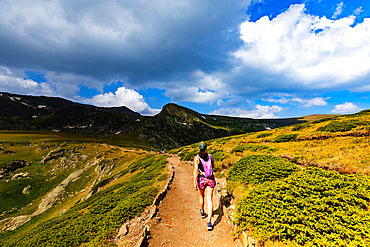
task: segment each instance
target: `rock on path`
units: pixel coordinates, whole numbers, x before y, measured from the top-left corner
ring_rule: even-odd
[[[231,236],[232,229],[228,222],[227,217],[223,215],[221,208],[219,207],[218,198],[214,197],[214,215],[212,221],[214,225],[213,231],[208,231],[206,227],[207,219],[201,219],[199,212],[198,198],[200,193],[193,188],[193,167],[180,161],[175,155],[167,159],[174,165],[175,173],[174,181],[163,202],[158,207],[160,216],[162,220],[158,223],[150,226],[150,233],[149,246],[201,246],[231,246],[243,247],[238,239],[234,241]]]

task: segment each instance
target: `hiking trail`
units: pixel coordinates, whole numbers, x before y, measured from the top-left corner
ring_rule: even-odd
[[[158,207],[159,213],[161,221],[150,226],[150,238],[148,241],[148,246],[175,246],[179,247],[192,246],[230,246],[243,247],[239,240],[234,241],[231,235],[232,229],[227,218],[223,213],[222,208],[219,204],[219,199],[214,192],[214,214],[212,220],[214,228],[211,232],[206,229],[207,219],[202,219],[199,212],[199,192],[194,189],[193,184],[193,166],[180,161],[177,156],[168,157],[168,161],[173,164],[175,172],[174,180],[163,201]]]

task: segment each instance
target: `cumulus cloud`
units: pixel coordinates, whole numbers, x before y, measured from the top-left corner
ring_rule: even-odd
[[[215,115],[229,116],[238,117],[248,118],[259,119],[265,119],[276,118],[280,117],[274,114],[280,112],[284,109],[283,108],[275,105],[271,106],[265,105],[265,106],[257,104],[253,110],[248,110],[240,108],[223,108],[209,112],[211,113],[208,114]]]
[[[350,113],[358,111],[360,111],[360,109],[354,104],[350,102],[347,102],[343,104],[336,105],[334,110],[332,110],[332,113]]]
[[[53,88],[49,83],[45,82],[38,83],[30,79],[25,79],[24,73],[19,71],[13,71],[8,68],[4,67],[0,67],[0,91],[13,93],[18,94],[36,95],[57,96]]]
[[[209,71],[214,70],[227,63],[230,51],[234,50],[237,45],[238,16],[243,15],[243,8],[248,2],[217,0],[196,1],[192,0],[174,1],[163,0],[149,1],[126,0],[88,1],[78,0],[74,1],[64,0],[23,0],[17,1],[3,0],[0,6],[0,64],[15,68],[31,70],[53,71],[57,74],[73,74],[79,76],[90,76],[104,81],[125,80],[132,88],[155,81],[168,81],[185,73],[191,73],[195,70]]]
[[[338,4],[336,8],[336,10],[332,17],[332,19],[335,19],[336,18],[342,13],[344,4],[343,2],[342,2]]]
[[[288,94],[286,95],[285,95],[280,98],[272,98],[262,99],[265,101],[270,102],[274,102],[282,104],[297,104],[297,103],[302,106],[308,108],[308,107],[317,106],[326,106],[327,104],[326,100],[330,99],[330,97],[327,98],[317,97],[310,99],[303,99],[296,97],[292,97],[292,96]]]
[[[184,101],[200,103],[211,103],[216,102],[220,103],[220,100],[228,95],[225,90],[226,85],[218,78],[216,73],[212,75],[207,74],[202,71],[196,70],[198,71],[193,72],[187,81],[177,81],[172,83],[172,85],[164,85],[163,88],[166,89],[165,96],[170,97],[173,102],[177,102]]]
[[[241,68],[252,68],[260,76],[260,80],[253,83],[254,86],[269,84],[267,91],[277,90],[281,86],[299,90],[303,87],[312,89],[332,89],[340,86],[350,88],[359,86],[356,80],[370,74],[370,29],[370,19],[364,19],[364,21],[353,26],[355,20],[355,16],[344,17],[337,20],[332,20],[325,17],[316,16],[305,13],[305,4],[291,5],[289,9],[271,20],[266,15],[255,22],[247,21],[241,24],[240,28],[241,38],[244,42],[244,46],[233,54],[244,63]],[[248,79],[253,82],[253,78]],[[286,83],[282,86],[282,81]]]
[[[358,7],[354,12],[355,15],[359,15],[362,11],[363,13],[363,8],[362,7]]]
[[[207,103],[217,101],[220,97],[220,96],[217,92],[207,91],[201,91],[198,87],[194,86],[192,87],[180,87],[166,91],[165,96],[170,97],[173,102],[178,102],[185,101],[199,103]]]
[[[110,92],[108,93],[99,94],[95,96],[90,99],[83,99],[84,102],[103,107],[114,107],[125,106],[129,108],[134,111],[141,113],[145,115],[154,115],[159,113],[160,109],[154,109],[150,107],[145,101],[144,97],[137,92],[135,90],[123,87],[119,87],[115,93]]]

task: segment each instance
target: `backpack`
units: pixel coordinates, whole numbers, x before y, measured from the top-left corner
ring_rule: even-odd
[[[200,173],[206,177],[208,178],[212,177],[213,174],[212,167],[213,169],[212,164],[212,159],[210,154],[209,153],[209,157],[207,162],[206,162],[197,155],[197,156],[201,163],[203,167],[204,172],[202,172],[199,168]]]

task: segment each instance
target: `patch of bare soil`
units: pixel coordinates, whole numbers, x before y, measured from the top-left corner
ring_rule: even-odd
[[[208,231],[206,225],[208,219],[202,219],[199,212],[199,205],[198,200],[199,196],[199,192],[194,189],[193,184],[193,167],[180,161],[177,156],[172,156],[167,160],[174,165],[175,175],[173,183],[165,198],[158,208],[161,221],[157,223],[153,223],[150,227],[150,237],[148,241],[148,246],[184,246],[234,246],[243,247],[238,239],[234,241],[231,235],[232,229],[228,221],[227,217],[223,214],[222,209],[215,192],[214,197],[214,213],[212,221],[214,228],[212,231]]]

